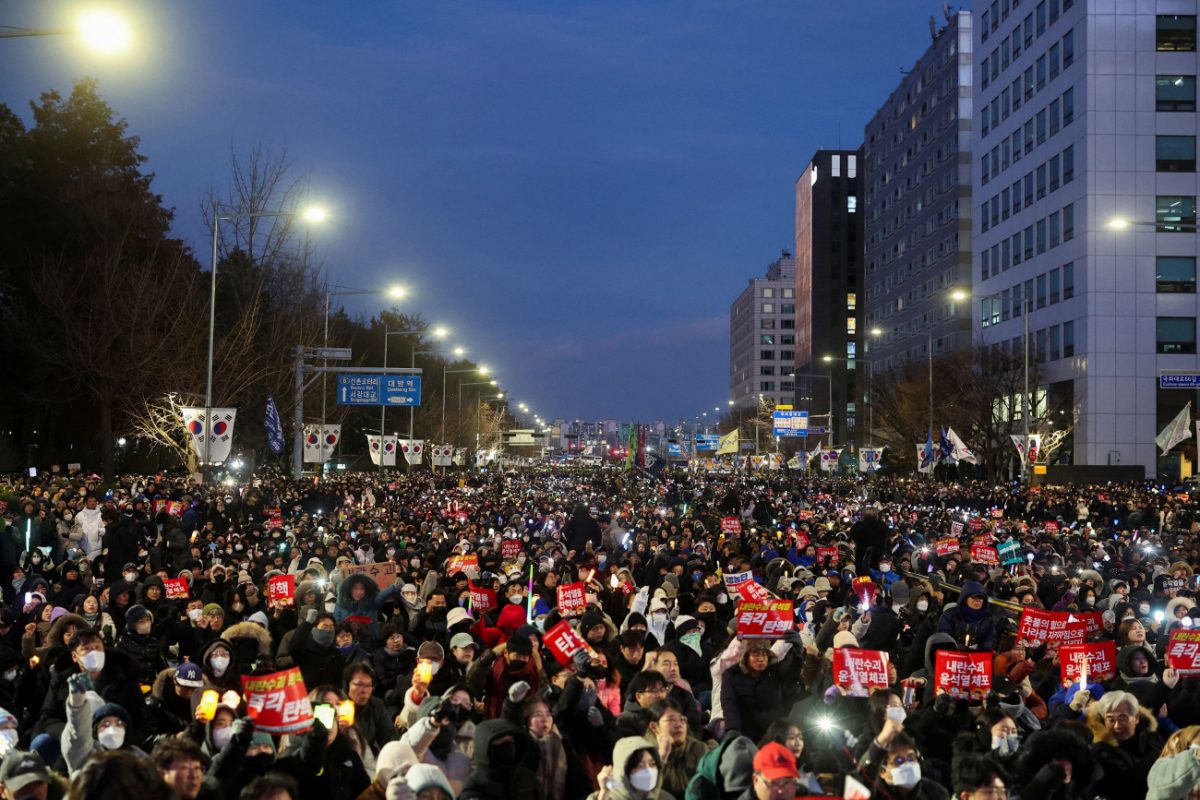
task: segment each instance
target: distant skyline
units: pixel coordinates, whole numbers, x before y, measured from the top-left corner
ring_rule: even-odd
[[[311,239],[335,283],[368,288],[402,282],[412,293],[398,308],[449,327],[474,360],[494,367],[506,392],[544,417],[671,421],[724,407],[728,396],[728,303],[793,242],[793,182],[816,149],[860,145],[864,125],[929,43],[929,14],[941,21],[941,2],[899,0],[823,3],[801,0],[634,2],[345,3],[287,2],[159,4],[143,0],[108,4],[132,18],[139,44],[126,59],[87,57],[65,37],[0,41],[0,99],[29,121],[28,102],[50,88],[66,93],[76,77],[96,76],[100,93],[139,138],[157,191],[176,212],[175,232],[203,256],[206,238],[199,203],[208,190],[226,191],[230,149],[283,148],[332,217]],[[84,4],[17,1],[0,10],[1,25],[51,28]],[[348,297],[349,312],[371,317],[384,303]]]

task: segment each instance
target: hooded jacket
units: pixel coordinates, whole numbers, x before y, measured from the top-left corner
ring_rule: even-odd
[[[673,796],[662,790],[663,776],[663,766],[655,745],[644,737],[634,736],[619,739],[613,748],[612,769],[613,788],[607,794],[613,800],[674,800]],[[654,787],[648,792],[639,791],[632,786],[629,779],[629,771],[635,760],[640,760],[639,752],[649,749],[658,767],[657,778]],[[591,793],[589,800],[598,797],[598,793]]]
[[[464,784],[457,800],[541,800],[544,796],[534,771],[524,765],[531,754],[532,745],[526,732],[508,719],[488,719],[476,727],[474,743],[474,767]],[[513,740],[513,757],[503,756],[493,750],[493,742],[504,736],[511,736]]]
[[[1123,742],[1118,742],[1106,725],[1098,704],[1093,704],[1087,709],[1086,720],[1095,740],[1092,749],[1095,760],[1104,771],[1105,779],[1104,787],[1110,796],[1120,798],[1139,796],[1145,792],[1150,769],[1162,750],[1163,741],[1157,730],[1157,721],[1149,710],[1143,707],[1138,708],[1139,723],[1133,737]]]
[[[746,737],[731,733],[727,735],[720,745],[702,757],[685,793],[685,800],[731,800],[752,786],[752,761],[757,749],[753,741]]]
[[[378,621],[380,609],[391,597],[399,592],[399,585],[395,583],[386,589],[380,590],[378,584],[366,574],[357,573],[348,576],[340,582],[337,588],[337,602],[333,613],[337,622],[342,622],[351,617],[360,617],[370,620],[368,628],[372,642],[378,637]],[[352,588],[361,585],[365,591],[362,599],[355,601],[352,596]]]
[[[969,649],[977,652],[994,650],[997,642],[997,631],[989,600],[983,586],[977,581],[969,580],[964,583],[960,595],[960,602],[951,609],[943,613],[938,625],[938,631],[952,636],[959,645],[966,645],[969,636]],[[978,611],[967,607],[966,598],[975,595],[982,595],[984,599],[983,605]]]
[[[767,667],[757,675],[752,674],[747,664],[752,648],[747,648],[740,657],[736,668],[726,671],[722,677],[721,698],[725,722],[727,730],[736,730],[757,741],[785,707],[783,669],[773,652],[769,651]]]
[[[1191,791],[1200,786],[1200,762],[1190,748],[1174,755],[1160,758],[1156,760],[1150,770],[1147,781],[1147,800],[1185,800]]]

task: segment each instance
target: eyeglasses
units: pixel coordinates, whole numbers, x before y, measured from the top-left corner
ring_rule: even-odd
[[[1008,791],[1006,787],[1000,786],[992,786],[988,787],[980,787],[973,792],[974,795],[984,797],[997,798],[997,800],[1003,800],[1008,797]]]
[[[374,686],[373,682],[352,682],[348,685],[353,688],[373,689]]]
[[[667,688],[663,686],[659,686],[657,687],[653,687],[647,688],[642,690],[642,693],[650,694],[663,695],[667,694],[668,692]]]
[[[768,781],[761,773],[757,773],[758,777],[765,782],[772,792],[795,792],[799,784],[798,779],[794,778],[786,777]]]
[[[907,756],[897,756],[890,760],[894,766],[900,766],[904,764],[918,761],[919,757],[915,753]]]
[[[1108,714],[1105,718],[1108,723],[1123,724],[1127,724],[1137,719],[1134,716],[1122,713],[1116,714]]]

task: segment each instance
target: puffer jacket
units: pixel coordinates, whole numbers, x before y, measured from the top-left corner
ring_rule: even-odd
[[[768,726],[777,718],[785,706],[783,669],[772,652],[767,669],[754,676],[747,665],[749,650],[742,654],[736,667],[725,672],[722,678],[721,697],[726,729],[738,731],[756,741],[760,739]]]
[[[1086,720],[1094,739],[1092,750],[1096,762],[1105,772],[1104,788],[1110,797],[1125,798],[1140,796],[1145,793],[1149,772],[1162,750],[1163,741],[1157,730],[1157,721],[1151,712],[1143,707],[1139,708],[1139,722],[1133,737],[1123,742],[1117,742],[1099,712],[1099,704],[1094,704],[1087,709]]]
[[[525,765],[532,752],[533,745],[525,731],[507,719],[490,719],[476,726],[474,744],[474,767],[464,784],[457,800],[541,800],[544,796],[534,771]],[[515,756],[511,762],[498,760],[492,746],[493,741],[503,736],[511,736],[515,746]]]

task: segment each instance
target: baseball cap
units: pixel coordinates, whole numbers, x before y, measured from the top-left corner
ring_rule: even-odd
[[[203,686],[202,674],[199,665],[191,662],[183,662],[177,669],[174,678],[175,682],[180,686],[187,688],[199,688]]]
[[[456,634],[450,639],[450,648],[477,647],[477,643],[469,633],[461,632]]]
[[[755,771],[762,775],[765,780],[772,781],[782,778],[798,778],[799,774],[793,754],[786,747],[776,742],[771,742],[759,749],[753,760],[753,767]]]
[[[16,792],[32,783],[41,782],[49,783],[50,779],[46,765],[40,755],[35,752],[14,750],[7,755],[0,766],[0,783],[11,792]]]

